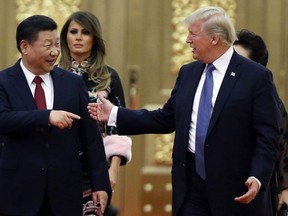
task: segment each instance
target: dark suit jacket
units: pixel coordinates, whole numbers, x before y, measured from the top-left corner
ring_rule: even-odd
[[[271,198],[264,192],[269,183],[278,153],[278,141],[279,131],[278,127],[279,119],[279,111],[275,97],[277,93],[273,84],[271,72],[266,68],[242,57],[234,52],[217,97],[211,118],[205,145],[206,175],[207,195],[211,210],[216,215],[226,216],[239,215],[251,216],[260,215],[270,215],[271,209]],[[195,61],[182,67],[173,90],[171,96],[162,109],[151,111],[144,110],[134,111],[120,108],[117,117],[117,124],[118,132],[122,134],[161,133],[169,133],[175,131],[175,137],[173,151],[172,179],[173,191],[173,215],[177,215],[177,212],[182,204],[186,193],[186,177],[185,168],[192,108],[195,94],[200,78],[205,66],[202,62]],[[251,204],[247,205],[236,203],[233,198],[247,193],[247,188],[244,184],[249,176],[255,176],[262,184],[261,190]]]
[[[13,215],[35,215],[43,202],[44,192],[48,196],[50,204],[56,215],[82,215],[82,190],[80,150],[84,151],[86,168],[90,174],[92,191],[100,190],[111,191],[102,139],[96,122],[90,118],[87,109],[89,99],[85,85],[81,77],[72,73],[56,67],[51,72],[54,89],[54,100],[53,109],[69,111],[81,116],[81,120],[74,120],[72,128],[62,130],[48,124],[50,110],[37,110],[34,100],[23,72],[18,61],[15,65],[0,72],[0,132],[4,137],[0,159],[0,212]]]

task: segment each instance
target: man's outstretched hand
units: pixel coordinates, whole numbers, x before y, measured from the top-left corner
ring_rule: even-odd
[[[107,122],[109,118],[111,111],[113,107],[113,105],[110,101],[106,99],[100,94],[98,96],[99,101],[96,103],[89,103],[87,107],[91,117],[95,120],[102,122]]]

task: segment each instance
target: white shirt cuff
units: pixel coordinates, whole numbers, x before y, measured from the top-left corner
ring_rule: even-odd
[[[261,183],[256,177],[252,176],[248,178],[252,178],[256,180],[258,184],[259,185],[258,190],[259,191],[261,187]]]
[[[110,126],[118,127],[117,126],[117,118],[118,108],[117,106],[113,106],[113,107],[110,114],[107,125]]]

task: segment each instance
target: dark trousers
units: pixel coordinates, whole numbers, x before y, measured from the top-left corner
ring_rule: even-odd
[[[1,214],[0,212],[0,216],[54,216],[54,214],[52,212],[49,202],[47,195],[45,195],[42,205],[40,209],[36,215],[17,215],[5,214]]]
[[[212,214],[207,200],[208,200],[206,196],[206,189],[205,180],[202,180],[196,172],[195,167],[195,154],[191,153],[187,153],[186,173],[187,179],[187,190],[186,197],[183,204],[182,205],[177,216],[212,216]]]
[[[53,215],[52,211],[48,198],[47,193],[44,198],[43,203],[37,215],[35,216],[54,216],[54,213]]]
[[[255,199],[249,204],[242,204],[234,201],[233,191],[225,192],[224,195],[219,192],[218,191],[219,195],[214,194],[215,198],[207,197],[212,193],[206,188],[210,188],[206,183],[206,181],[201,179],[197,174],[195,170],[195,160],[194,154],[188,153],[188,159],[186,164],[186,168],[187,188],[186,195],[184,201],[177,214],[177,216],[272,216],[272,205],[271,196],[269,188],[265,191],[260,191]]]

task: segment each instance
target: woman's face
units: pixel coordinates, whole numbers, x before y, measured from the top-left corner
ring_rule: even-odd
[[[69,26],[67,34],[67,38],[68,48],[69,48],[71,57],[72,57],[77,60],[81,59],[81,61],[89,57],[92,51],[93,43],[93,35],[86,29],[85,29],[79,24],[73,20],[72,20]]]

